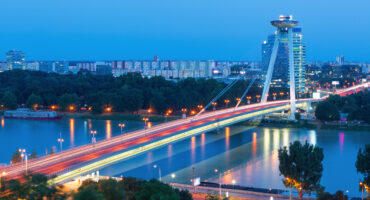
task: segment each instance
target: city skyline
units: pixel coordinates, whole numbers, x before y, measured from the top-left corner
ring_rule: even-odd
[[[86,3],[87,1],[55,3],[41,0],[31,2],[23,1],[5,1],[1,17],[11,19],[2,23],[2,31],[0,35],[0,60],[5,60],[4,54],[11,49],[16,49],[25,52],[27,60],[118,60],[131,59],[150,60],[153,56],[157,55],[166,60],[246,60],[261,61],[261,43],[274,28],[265,25],[271,20],[281,14],[292,14],[304,24],[305,42],[310,50],[307,54],[307,60],[334,60],[336,56],[344,55],[348,61],[369,61],[366,48],[370,43],[366,38],[370,30],[361,24],[366,24],[366,9],[370,3],[364,0],[357,0],[351,3],[334,1],[302,3],[298,4],[293,1],[276,2],[272,1],[262,1],[253,3],[238,1],[226,2],[218,1],[206,2],[184,1],[171,2],[165,0],[153,3],[149,1],[127,2],[111,1]],[[355,33],[357,37],[348,37]]]

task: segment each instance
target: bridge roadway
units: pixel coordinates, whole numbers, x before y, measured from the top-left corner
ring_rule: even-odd
[[[69,180],[76,176],[100,169],[126,159],[168,144],[172,142],[176,142],[194,135],[239,122],[244,120],[274,112],[277,112],[289,108],[289,99],[282,101],[276,101],[264,103],[260,103],[242,106],[236,109],[232,108],[224,109],[205,113],[201,115],[195,120],[190,117],[169,122],[157,125],[149,129],[136,131],[94,143],[81,146],[61,152],[28,161],[28,171],[50,175],[60,175],[51,181],[57,183]],[[8,178],[19,178],[25,171],[25,163],[20,163],[14,165],[1,168],[0,172],[6,171]],[[303,102],[318,101],[311,99],[300,99],[297,103],[299,106]],[[351,89],[347,89],[342,92],[347,93],[352,91]],[[352,89],[357,90],[362,87],[356,86]],[[339,90],[337,93],[341,94]]]

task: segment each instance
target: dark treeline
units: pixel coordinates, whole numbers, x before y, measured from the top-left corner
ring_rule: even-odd
[[[352,95],[348,96],[342,97],[338,95],[332,95],[324,101],[320,102],[317,106],[315,115],[319,120],[326,121],[334,121],[340,119],[340,113],[347,113],[348,115],[347,120],[361,120],[367,123],[370,123],[370,93],[367,89],[366,91],[362,91]]]
[[[38,200],[42,199],[51,200],[63,200],[67,199],[82,200],[146,200],[150,199],[157,200],[193,200],[192,196],[188,191],[175,189],[169,185],[161,182],[154,179],[149,181],[134,178],[130,177],[126,177],[121,180],[111,179],[102,179],[97,182],[90,179],[88,179],[82,182],[77,191],[68,191],[72,188],[65,190],[62,185],[51,185],[48,183],[49,179],[46,175],[33,173],[23,177],[22,181],[17,179],[7,180],[2,179],[2,187],[0,189],[0,199],[9,200],[17,199]]]
[[[31,108],[36,105],[41,105],[48,107],[55,105],[62,111],[66,111],[72,106],[73,110],[83,107],[91,107],[93,113],[102,113],[106,107],[112,107],[115,112],[134,112],[141,109],[153,108],[156,113],[160,114],[164,112],[168,109],[172,109],[177,112],[183,108],[192,109],[196,109],[198,104],[205,105],[227,85],[214,79],[197,79],[189,78],[175,82],[166,80],[162,77],[143,78],[140,74],[133,73],[116,77],[109,75],[93,75],[87,72],[80,72],[77,74],[71,74],[63,75],[52,73],[47,73],[36,71],[29,71],[13,70],[0,73],[0,99],[2,106],[6,109],[14,109],[21,104]],[[236,98],[240,97],[249,84],[249,81],[240,81],[217,102],[219,107],[225,107],[225,98],[230,100],[229,106],[236,104]],[[261,93],[262,89],[256,85],[250,89],[248,94],[251,98],[251,102],[255,102]],[[287,98],[287,89],[271,88],[271,94],[277,93],[277,99],[283,98]]]

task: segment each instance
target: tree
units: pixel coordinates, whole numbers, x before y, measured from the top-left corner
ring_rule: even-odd
[[[50,153],[50,155],[53,154],[54,154],[54,148],[51,148],[50,151],[49,155]]]
[[[19,180],[11,180],[6,182],[5,187],[10,191],[7,194],[5,199],[27,199],[31,200],[46,199],[54,199],[59,200],[66,199],[66,195],[60,190],[62,188],[59,186],[52,186],[48,184],[48,177],[42,174],[34,173],[23,177],[24,181],[20,182]]]
[[[218,195],[210,194],[206,194],[208,195],[204,198],[207,200],[219,200],[219,196]]]
[[[296,120],[300,120],[301,118],[301,114],[298,112],[295,113],[295,118]]]
[[[322,121],[330,121],[339,120],[340,116],[337,106],[327,101],[325,101],[318,103],[318,104],[315,111],[315,115],[317,118],[318,119]]]
[[[362,174],[364,176],[363,183],[368,186],[370,185],[370,144],[366,144],[364,149],[360,148],[358,153],[357,155],[357,159],[355,164],[357,171],[358,172]]]
[[[98,191],[98,185],[96,184],[88,184],[90,185],[81,186],[78,188],[78,192],[77,193],[72,196],[74,196],[74,200],[104,200],[104,197],[102,193]]]
[[[319,193],[317,199],[320,200],[348,200],[348,196],[343,193],[343,191],[338,191],[334,194],[330,194],[329,192],[325,192]]]
[[[126,177],[120,182],[123,182],[124,188],[124,190],[126,194],[127,200],[135,200],[135,194],[142,190],[142,187],[145,181],[131,177]]]
[[[149,200],[147,199],[154,200],[180,200],[179,194],[170,186],[168,185],[153,179],[148,182],[145,182],[141,191],[136,193],[135,198],[138,200]]]
[[[31,155],[30,154],[30,159],[34,159],[37,158],[37,154],[35,149],[33,149]]]
[[[193,200],[192,195],[188,192],[190,191],[184,190],[177,190],[175,191],[179,194],[180,200]]]
[[[36,105],[40,105],[43,104],[43,101],[41,97],[32,93],[28,98],[26,102],[26,107],[31,108],[35,108]]]
[[[115,180],[111,179],[107,179],[109,180],[100,180],[98,183],[99,190],[103,195],[105,200],[124,200],[125,198],[125,194],[124,190],[123,183],[120,183]]]
[[[11,158],[11,163],[13,164],[21,162],[22,160],[21,154],[18,149],[17,149],[16,153],[15,151]]]
[[[17,102],[17,98],[14,94],[13,92],[5,92],[1,100],[1,102],[7,110],[8,109],[16,109],[18,107]]]
[[[79,102],[79,99],[77,95],[76,94],[66,93],[67,94],[63,94],[59,99],[58,103],[61,109],[64,111],[68,109],[68,106],[72,106],[72,105],[76,106]]]
[[[320,188],[320,182],[322,175],[323,167],[322,162],[324,157],[322,148],[312,145],[308,144],[307,140],[303,146],[299,141],[294,141],[296,142],[290,144],[289,149],[286,147],[280,148],[278,152],[278,157],[280,162],[279,167],[280,172],[284,177],[283,183],[287,186],[291,186],[295,187],[299,195],[299,198],[302,199],[304,194],[310,195],[312,191],[316,190]]]

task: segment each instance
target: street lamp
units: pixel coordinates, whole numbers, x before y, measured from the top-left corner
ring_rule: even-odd
[[[62,144],[64,141],[64,140],[61,135],[61,134],[60,132],[60,136],[57,141],[60,143],[60,150],[62,153]]]
[[[0,175],[0,191],[1,193],[2,185],[2,177],[6,176],[7,174],[4,170]]]
[[[213,110],[214,112],[216,109],[217,102],[212,102]]]
[[[187,110],[186,108],[183,108],[181,109],[182,113],[182,118],[185,119],[186,118],[186,114]]]
[[[219,173],[219,195],[221,198],[222,193],[221,195],[221,173]],[[213,171],[217,174],[218,173],[218,169],[216,169]]]
[[[159,178],[160,183],[161,181],[161,170],[159,166],[155,164],[156,165],[153,165],[154,168],[158,168]]]
[[[362,198],[361,199],[363,200],[364,190],[364,186],[366,185],[362,182],[359,183],[361,188],[362,194]]]
[[[203,106],[204,105],[199,105],[197,106],[200,111],[202,110]]]
[[[123,127],[125,127],[125,124],[123,123],[119,123],[118,125],[121,129],[121,135],[123,132]]]
[[[167,118],[172,112],[172,110],[170,109],[168,109],[165,114],[165,120],[167,123]]]
[[[289,196],[289,200],[291,200],[292,196],[291,190],[292,186],[293,180],[289,178],[286,178],[287,183],[289,184],[290,190]]]
[[[225,99],[224,101],[226,105],[226,107],[228,107],[228,103],[231,101],[229,99]]]
[[[97,133],[97,131],[96,130],[92,130],[89,132],[93,135],[92,138],[92,142],[93,144],[96,143],[95,133],[96,135]]]
[[[251,96],[247,96],[247,103],[250,104],[251,103],[251,99],[252,97]]]
[[[261,95],[256,95],[257,101],[258,103],[259,101],[259,97],[260,99]]]
[[[20,154],[21,152],[21,157],[24,158],[26,163],[25,164],[25,171],[27,177],[28,165],[28,158],[27,154],[26,149],[19,149]]]
[[[143,117],[142,119],[144,122],[144,129],[146,129],[147,123],[147,121],[150,119],[147,117]]]

